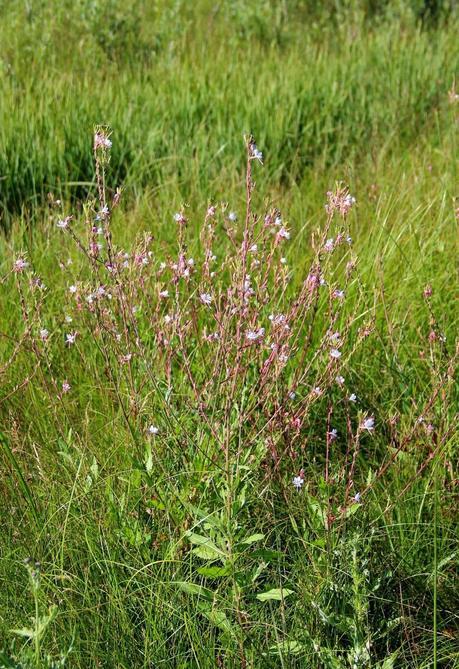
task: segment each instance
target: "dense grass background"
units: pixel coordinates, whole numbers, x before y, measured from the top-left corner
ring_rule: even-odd
[[[453,355],[457,330],[456,283],[457,108],[449,97],[459,63],[458,20],[454,3],[404,2],[198,2],[34,1],[0,3],[0,227],[0,260],[3,277],[19,252],[26,252],[50,291],[43,318],[58,329],[68,279],[55,262],[71,256],[79,272],[79,254],[58,234],[46,202],[49,191],[79,216],[84,197],[94,195],[93,126],[100,121],[114,129],[109,186],[122,184],[126,193],[113,225],[118,243],[127,249],[140,231],[152,231],[161,249],[174,240],[173,214],[184,201],[190,206],[190,251],[199,252],[198,232],[208,201],[225,200],[238,212],[243,211],[244,132],[253,132],[266,160],[256,174],[255,206],[277,205],[291,222],[293,242],[286,254],[298,284],[309,261],[311,232],[323,218],[325,193],[337,179],[344,179],[358,200],[351,226],[369,312],[374,313],[376,333],[347,372],[355,390],[384,427],[365,447],[359,465],[360,484],[388,453],[389,417],[397,412],[404,435],[445,364],[445,357],[433,355],[428,342],[432,316],[421,294],[426,284],[432,284],[431,308],[446,339],[447,354]],[[50,401],[34,383],[18,388],[27,376],[33,377],[35,360],[28,349],[0,377],[0,651],[0,666],[27,667],[28,643],[10,631],[28,625],[34,605],[22,559],[30,555],[42,562],[41,586],[36,594],[40,612],[56,603],[57,616],[47,630],[38,667],[52,667],[44,655],[58,656],[72,646],[66,666],[82,668],[240,667],[243,655],[249,667],[415,668],[459,667],[457,503],[457,440],[452,436],[405,491],[430,447],[422,434],[345,524],[329,531],[320,516],[327,499],[319,444],[305,464],[308,493],[300,496],[291,488],[291,468],[267,485],[262,472],[247,465],[235,490],[234,524],[224,530],[236,547],[243,536],[264,535],[241,551],[237,578],[206,578],[184,535],[191,528],[221,537],[219,527],[204,528],[212,513],[219,517],[221,503],[217,470],[207,470],[200,457],[193,414],[184,404],[177,434],[182,452],[162,446],[158,466],[148,473],[111,397],[92,368],[84,369],[78,356],[57,355],[52,364],[77,387],[58,434]],[[8,361],[23,330],[20,306],[10,278],[0,282],[0,367]],[[457,417],[457,390],[450,385],[435,410],[438,441],[450,433]],[[218,593],[217,614],[206,605],[206,590],[200,598],[175,586],[175,582],[196,582]],[[281,585],[295,592],[287,601],[260,602],[255,594]],[[167,496],[170,514],[154,504],[153,489]]]
[[[178,193],[185,199],[202,192],[207,196],[227,193],[240,171],[240,149],[243,132],[253,132],[271,158],[262,178],[266,184],[290,187],[335,166],[356,165],[369,158],[374,162],[391,153],[403,154],[421,136],[428,134],[438,143],[438,116],[446,106],[458,61],[457,22],[445,9],[435,14],[442,28],[418,22],[422,7],[389,4],[379,14],[369,13],[371,7],[330,3],[314,13],[307,3],[236,2],[216,4],[207,2],[134,3],[127,9],[117,2],[31,3],[5,2],[1,30],[0,90],[2,101],[0,124],[0,222],[8,227],[12,215],[23,212],[28,216],[49,191],[79,198],[94,180],[90,139],[94,122],[108,123],[117,135],[111,163],[113,184],[122,182],[133,196],[149,190],[161,206]]]

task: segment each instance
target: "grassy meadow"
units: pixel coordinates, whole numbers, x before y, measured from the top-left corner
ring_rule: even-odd
[[[0,669],[146,669],[169,668],[454,669],[459,666],[457,291],[457,155],[459,18],[453,2],[290,1],[78,0],[2,0],[0,12]]]

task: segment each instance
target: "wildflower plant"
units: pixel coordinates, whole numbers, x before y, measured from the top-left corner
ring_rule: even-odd
[[[96,195],[84,205],[82,217],[59,214],[52,232],[63,236],[60,265],[66,284],[60,291],[61,313],[45,319],[45,303],[55,297],[33,271],[33,259],[18,254],[8,275],[17,288],[24,329],[8,361],[0,370],[3,376],[24,350],[33,355],[35,368],[25,381],[46,397],[59,445],[73,443],[84,460],[90,411],[108,404],[115,421],[103,431],[123,436],[129,445],[123,465],[129,473],[118,478],[123,493],[107,492],[107,504],[119,539],[140,552],[152,543],[152,528],[143,529],[141,512],[153,522],[157,514],[164,514],[179,551],[188,551],[204,584],[174,579],[177,588],[191,597],[200,596],[199,613],[230,637],[242,664],[247,650],[245,598],[255,594],[259,602],[291,598],[295,590],[284,587],[257,592],[259,577],[276,555],[256,553],[251,547],[266,536],[251,531],[246,493],[249,486],[259,489],[258,510],[271,496],[285,501],[293,527],[299,533],[297,517],[309,523],[317,541],[332,548],[331,529],[342,527],[364,508],[370,492],[406,452],[421,423],[407,427],[402,438],[393,423],[367,402],[364,391],[352,385],[354,361],[375,332],[375,312],[359,273],[359,261],[350,233],[357,202],[341,182],[327,196],[320,225],[312,231],[308,269],[289,268],[289,244],[294,243],[297,225],[273,206],[258,214],[253,205],[256,173],[267,160],[251,136],[246,138],[245,206],[237,212],[227,202],[206,204],[198,244],[189,233],[191,213],[184,207],[168,218],[176,233],[174,245],[161,245],[152,233],[140,235],[128,249],[118,245],[113,231],[115,212],[121,201],[121,189],[111,193],[106,185],[112,145],[109,128],[97,127],[94,136]],[[357,544],[352,538],[352,550],[340,544],[339,528],[336,548],[351,555],[353,563],[351,597],[360,607],[351,625],[354,665],[368,661],[372,647],[363,623],[367,610],[360,591],[369,585],[359,577]],[[437,335],[428,344],[441,347],[430,393],[417,415],[433,434],[435,409],[451,383],[454,357]],[[377,461],[372,444],[379,434],[389,435],[391,448]],[[433,444],[414,476],[421,473],[449,436],[448,432]],[[99,464],[93,460],[85,481],[84,494],[99,480]],[[76,398],[80,383],[90,387],[92,407],[82,407]],[[360,470],[361,453],[368,455],[374,467],[363,474]],[[68,263],[68,242],[75,247],[75,262]],[[304,641],[313,654],[318,652],[313,638]],[[322,592],[324,602],[332,600],[327,583]],[[133,495],[136,512],[125,512]],[[433,297],[430,287],[423,292],[427,302]],[[440,331],[432,313],[431,331]],[[213,591],[206,579],[219,581]]]
[[[95,346],[105,379],[99,381],[108,385],[136,450],[141,449],[146,432],[155,435],[159,448],[172,449],[186,436],[180,434],[181,405],[191,408],[188,434],[199,434],[199,448],[204,462],[224,473],[228,514],[233,501],[233,481],[241,464],[256,461],[258,471],[288,483],[298,465],[302,466],[313,452],[328,482],[333,458],[334,481],[341,481],[332,504],[334,518],[345,512],[354,483],[361,436],[374,434],[376,422],[361,403],[354,408],[357,397],[345,381],[353,356],[372,333],[375,321],[369,308],[363,321],[357,310],[367,300],[358,273],[358,258],[351,243],[349,219],[357,202],[342,183],[327,193],[323,222],[312,234],[310,268],[301,276],[294,276],[285,259],[294,229],[274,207],[259,215],[253,210],[254,170],[263,169],[263,156],[252,137],[246,138],[245,210],[237,214],[225,203],[208,205],[201,228],[199,255],[195,258],[188,252],[188,216],[183,209],[172,216],[177,234],[176,247],[165,253],[148,234],[137,240],[129,250],[118,247],[112,235],[112,217],[121,197],[120,189],[110,196],[106,184],[112,141],[107,127],[97,127],[93,138],[97,196],[85,206],[83,228],[70,215],[56,220],[57,234],[69,235],[87,269],[73,275],[71,266],[66,267],[68,289],[65,323],[72,323],[72,332],[60,321],[68,357],[76,349],[84,365],[86,347]],[[59,381],[51,363],[51,347],[60,340],[39,323],[41,306],[36,300],[33,317],[26,303],[23,275],[31,270],[22,254],[13,263],[32,347],[43,368],[46,391],[65,403],[78,382],[69,376]],[[347,307],[347,294],[353,292],[352,310]],[[222,253],[222,237],[226,237],[226,250]],[[334,416],[343,424],[337,430]],[[219,256],[214,247],[219,240]]]

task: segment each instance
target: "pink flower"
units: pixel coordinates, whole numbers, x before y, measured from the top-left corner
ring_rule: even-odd
[[[427,285],[424,289],[423,293],[423,297],[426,299],[429,299],[432,295],[433,292],[432,289],[431,285]]]
[[[279,238],[284,239],[290,239],[290,233],[285,227],[281,227],[278,233],[277,233]]]
[[[15,261],[13,265],[13,271],[17,273],[21,273],[22,272],[27,268],[29,264],[23,257],[18,257]]]
[[[109,149],[112,147],[112,143],[110,139],[105,135],[105,133],[99,131],[95,133],[94,138],[94,149],[96,150],[100,148]]]

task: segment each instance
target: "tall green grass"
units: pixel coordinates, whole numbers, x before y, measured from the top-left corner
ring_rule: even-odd
[[[129,11],[116,4],[78,3],[68,5],[11,3],[0,28],[1,57],[0,78],[0,180],[1,222],[7,227],[13,215],[23,212],[29,216],[49,192],[77,199],[86,193],[93,180],[90,135],[95,122],[109,123],[118,137],[112,158],[112,183],[122,182],[133,196],[147,190],[166,203],[171,187],[189,198],[190,191],[218,195],[238,174],[240,144],[243,132],[253,132],[271,157],[263,181],[287,186],[313,177],[319,169],[353,163],[369,155],[376,159],[380,152],[404,151],[421,134],[435,130],[435,118],[445,106],[458,63],[457,24],[453,14],[441,29],[422,26],[408,10],[394,17],[389,13],[370,23],[358,6],[342,15],[324,11],[315,22],[300,4],[294,12],[287,3],[276,20],[275,3],[253,2],[251,12],[238,2],[232,8],[202,2],[193,7],[179,2],[159,4],[154,10],[139,2]],[[257,15],[266,31],[257,32]]]

